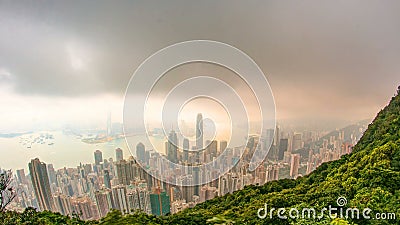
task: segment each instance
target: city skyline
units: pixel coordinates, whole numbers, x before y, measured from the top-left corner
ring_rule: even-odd
[[[348,127],[332,133],[325,135],[310,131],[296,132],[288,132],[281,128],[276,128],[276,132],[267,132],[266,137],[270,136],[275,140],[266,160],[253,172],[247,170],[250,159],[255,149],[265,147],[262,142],[258,145],[256,136],[250,139],[242,159],[238,149],[227,148],[227,141],[205,140],[205,150],[198,154],[186,156],[180,149],[176,148],[173,155],[166,154],[168,158],[176,163],[203,163],[219,155],[225,150],[231,152],[226,160],[238,160],[238,164],[229,171],[216,179],[201,185],[192,185],[207,176],[204,170],[194,170],[188,174],[176,177],[180,180],[180,186],[161,181],[147,173],[143,167],[154,167],[158,161],[159,155],[151,152],[140,142],[136,145],[137,157],[124,156],[121,148],[115,148],[113,157],[105,159],[101,150],[93,150],[91,162],[82,162],[75,167],[54,168],[51,162],[43,162],[38,158],[32,159],[29,165],[29,174],[25,175],[24,169],[16,170],[16,180],[17,184],[25,194],[16,199],[19,206],[14,203],[9,206],[13,208],[32,206],[57,212],[65,215],[81,211],[80,218],[85,220],[92,219],[98,219],[105,216],[111,208],[119,210],[124,213],[131,213],[136,210],[140,210],[146,213],[157,215],[175,213],[210,199],[240,190],[247,185],[254,184],[261,185],[270,181],[287,178],[295,178],[309,174],[323,163],[338,159],[343,155],[351,153],[354,145],[361,136],[367,124],[356,127]],[[169,167],[165,167],[164,172],[167,177],[170,173]],[[173,131],[170,142],[177,141]]]
[[[168,140],[168,134],[169,134],[176,129],[165,130],[167,136],[163,137],[162,133],[160,133],[160,130],[155,129],[153,135],[157,135],[151,138],[152,141],[148,142],[148,138],[144,136],[138,136],[137,142],[135,142],[134,147],[129,148],[125,143],[123,135],[122,130],[113,130],[111,135],[117,135],[120,137],[116,139],[118,142],[114,143],[113,139],[108,145],[108,141],[106,141],[101,145],[104,147],[97,147],[93,143],[89,144],[85,143],[81,138],[81,134],[77,133],[67,138],[73,140],[73,136],[77,135],[76,137],[80,139],[76,140],[81,143],[79,146],[73,147],[77,152],[82,151],[79,156],[84,156],[83,160],[76,158],[72,162],[71,159],[65,161],[61,158],[54,158],[53,153],[62,153],[68,151],[68,147],[60,146],[57,141],[57,139],[52,139],[52,143],[48,147],[46,142],[45,146],[48,148],[44,148],[40,145],[34,144],[37,146],[32,148],[27,145],[22,146],[21,140],[26,140],[33,135],[37,135],[35,139],[36,141],[39,137],[48,136],[53,136],[51,131],[50,133],[47,132],[32,133],[24,134],[20,138],[18,134],[14,139],[19,148],[22,148],[23,153],[27,151],[31,157],[39,156],[47,158],[47,161],[54,159],[56,159],[57,163],[57,168],[60,168],[64,166],[70,166],[80,162],[87,163],[89,158],[93,155],[92,151],[97,150],[93,153],[96,155],[96,151],[102,151],[108,149],[104,152],[107,156],[103,159],[115,158],[113,151],[116,149],[123,152],[118,155],[130,155],[135,156],[138,147],[135,145],[143,145],[147,150],[155,151],[168,156],[167,146]],[[185,136],[187,133],[187,129],[191,127],[190,124],[186,124],[186,130],[181,130],[182,133],[178,135],[185,135],[178,138],[177,133],[175,135],[177,139],[172,142],[176,143],[170,146],[174,146],[177,145],[177,151],[184,152],[188,152],[182,150],[185,149],[185,141],[187,142],[186,149],[189,149],[189,152],[198,150],[197,146],[196,124],[200,124],[196,118],[195,118],[197,122],[193,123],[194,127],[189,133],[192,133],[193,136]],[[205,139],[201,142],[207,146],[210,145],[213,140],[220,141],[228,143],[231,147],[240,142],[235,141],[235,139],[226,138],[225,136],[218,136],[214,137],[211,135],[206,135],[207,139]],[[322,134],[326,134],[334,130],[327,130],[323,131],[306,129],[295,129],[291,126],[283,126],[279,124],[276,128],[278,133],[283,129],[289,132],[304,132],[308,131],[317,132],[322,135]],[[6,164],[5,168],[11,168],[16,170],[20,168],[28,168],[26,167],[21,167],[20,164],[25,162],[21,161],[18,161],[18,166],[9,162]],[[99,134],[103,140],[103,135],[107,135],[109,128],[105,126]],[[368,124],[370,121],[362,121],[361,124]],[[37,148],[41,149],[39,154],[35,153]],[[52,149],[50,155],[44,152]],[[96,140],[97,136],[93,136],[91,139]],[[97,161],[98,164],[102,159],[102,158]],[[146,147],[142,144],[146,142]],[[5,163],[1,166],[4,168]],[[199,116],[203,113],[198,113]],[[20,140],[18,145],[17,140]],[[58,137],[60,134],[55,136]],[[57,143],[53,146],[52,144]],[[74,158],[72,154],[71,157]],[[185,125],[183,128],[185,129]],[[102,143],[103,141],[99,142]]]

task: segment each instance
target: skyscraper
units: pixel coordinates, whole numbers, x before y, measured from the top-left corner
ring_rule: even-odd
[[[223,152],[223,150],[224,152],[227,147],[227,141],[223,140],[221,141],[220,142],[219,154]]]
[[[139,163],[145,163],[146,159],[145,147],[143,143],[139,142],[136,146],[136,152],[137,160],[141,162]]]
[[[56,180],[56,176],[54,166],[51,164],[47,164],[47,170],[50,184],[56,183],[57,182]]]
[[[165,215],[168,213],[170,213],[170,201],[169,197],[166,192],[160,192],[160,190],[157,190],[155,193],[151,194],[150,193],[151,210],[153,215],[162,216],[160,215]]]
[[[280,144],[280,129],[278,125],[276,125],[276,127],[274,137],[273,143],[277,148]]]
[[[127,199],[127,193],[126,186],[122,185],[117,186],[112,188],[112,193],[114,202],[116,209],[120,210],[123,213],[129,213],[129,209]]]
[[[302,136],[302,134],[300,133],[296,133],[293,135],[292,144],[292,151],[298,150],[299,149],[303,147]]]
[[[103,217],[113,208],[115,208],[112,193],[113,192],[109,189],[103,189],[95,192],[95,197],[97,205],[98,210],[101,217]]]
[[[73,212],[79,214],[80,218],[84,220],[89,220],[98,219],[98,213],[97,208],[96,206],[88,196],[85,196],[81,197],[75,197],[71,198],[71,207]]]
[[[197,150],[195,154],[197,156],[195,157],[196,163],[200,163],[200,154],[203,149],[203,142],[204,144],[203,135],[203,118],[201,113],[199,113],[198,115],[197,113],[196,126],[196,148]]]
[[[216,187],[212,187],[205,185],[200,188],[200,190],[199,201],[202,202],[209,200],[213,198],[217,195],[217,189]]]
[[[118,148],[115,150],[116,154],[116,160],[117,162],[123,159],[123,150],[120,148]]]
[[[20,170],[16,170],[16,172],[17,178],[19,183],[26,184],[27,182],[26,183],[26,178],[25,174],[24,169],[18,169]]]
[[[148,189],[147,183],[143,182],[142,182],[135,185],[131,185],[127,186],[127,199],[130,213],[131,212],[139,210],[146,213],[151,214],[150,193]]]
[[[202,115],[200,112],[198,115],[197,113],[196,128],[196,146],[198,150],[202,150],[203,148],[203,120]]]
[[[116,170],[119,183],[119,184],[128,185],[129,185],[131,181],[135,179],[136,176],[139,176],[139,168],[135,160],[133,159],[129,159],[128,161],[124,160],[121,160],[115,164],[116,166]]]
[[[300,155],[298,154],[292,154],[291,156],[291,160],[290,175],[292,178],[296,178],[298,176],[298,172],[300,163]]]
[[[111,181],[109,172],[106,168],[104,171],[104,184],[106,188],[111,189]]]
[[[102,153],[100,150],[96,150],[94,153],[95,164],[98,165],[103,161],[102,154]]]
[[[57,195],[53,196],[53,199],[55,206],[54,210],[62,214],[63,215],[70,215],[72,214],[71,201],[69,196],[64,195],[60,194],[55,194]]]
[[[195,185],[194,188],[194,195],[195,195],[199,196],[200,182],[200,178],[199,167],[193,167],[193,181]]]
[[[48,174],[47,171],[46,164],[42,162],[37,158],[31,160],[31,161],[28,165],[35,194],[37,200],[39,204],[40,210],[53,210],[54,207],[52,195],[50,187]]]
[[[186,137],[183,141],[183,161],[187,162],[189,157],[189,147],[190,149],[189,142],[189,141]]]
[[[206,147],[209,149],[209,152],[211,156],[211,161],[212,159],[212,157],[217,157],[217,150],[218,142],[216,140],[212,140],[214,141],[211,141],[209,146]]]
[[[173,130],[172,129],[168,136],[168,141],[166,145],[167,149],[166,148],[167,156],[168,160],[172,162],[177,163],[178,162],[177,157],[177,147],[178,143],[177,136],[176,132]]]
[[[279,178],[279,165],[271,165],[267,167],[266,173],[266,177],[267,181],[269,181],[278,180]]]
[[[284,156],[284,151],[285,153],[288,149],[288,139],[286,138],[284,139],[280,139],[280,142],[278,156],[278,160],[283,160]]]

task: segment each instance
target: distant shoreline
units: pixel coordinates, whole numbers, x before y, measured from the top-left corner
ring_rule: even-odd
[[[0,133],[0,138],[13,138],[28,134],[32,134],[33,132],[34,131],[30,131],[28,132],[12,133],[8,133],[4,134]]]

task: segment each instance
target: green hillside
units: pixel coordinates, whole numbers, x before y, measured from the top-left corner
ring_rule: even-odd
[[[350,155],[347,155],[336,161],[325,163],[309,175],[295,180],[281,180],[268,183],[262,186],[249,186],[240,191],[207,201],[192,208],[171,216],[159,217],[150,216],[143,214],[138,214],[123,216],[118,211],[113,211],[100,221],[84,222],[74,218],[73,219],[49,212],[36,213],[31,210],[21,214],[10,212],[1,215],[0,222],[8,224],[29,224],[34,221],[38,224],[138,224],[245,224],[400,224],[400,107],[400,98],[399,90],[397,96],[393,97],[389,105],[380,111]],[[360,218],[353,218],[331,219],[326,211],[322,218],[302,218],[301,214],[303,208],[314,208],[319,216],[322,208],[330,206],[338,208],[337,199],[340,197],[345,197],[347,202],[342,209],[344,213],[347,208],[356,208],[360,210]],[[277,210],[273,211],[271,218],[268,212],[265,219],[258,218],[257,211],[266,205],[270,208],[286,208],[286,217],[290,208],[297,208],[300,212],[300,216],[294,219],[290,218],[284,219],[278,218]],[[387,216],[391,213],[395,213],[396,219],[376,220],[377,212]],[[367,208],[373,210],[369,213],[370,219],[364,218],[361,211]]]
[[[339,160],[323,164],[316,171],[305,177],[295,180],[283,180],[272,182],[260,187],[254,186],[247,187],[243,190],[230,195],[208,201],[171,218],[174,222],[191,215],[207,219],[217,216],[235,221],[239,224],[256,224],[260,223],[271,224],[330,224],[331,218],[304,220],[283,220],[278,218],[275,213],[272,219],[268,217],[260,220],[257,216],[257,210],[266,203],[271,207],[279,208],[284,207],[288,209],[294,207],[300,209],[308,207],[312,207],[321,209],[329,205],[336,206],[336,200],[342,196],[346,198],[348,203],[345,208],[357,207],[359,209],[369,208],[373,210],[370,214],[395,212],[400,217],[400,97],[399,92],[396,97],[393,97],[389,105],[380,111],[350,155],[346,155]],[[377,220],[359,219],[348,219],[349,223],[362,224],[400,224],[400,220]]]

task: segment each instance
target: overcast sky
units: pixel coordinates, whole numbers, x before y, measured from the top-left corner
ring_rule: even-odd
[[[121,119],[124,92],[131,76],[140,63],[157,50],[178,42],[196,39],[209,39],[227,43],[240,49],[253,58],[267,76],[275,97],[278,120],[355,121],[373,117],[388,101],[400,83],[400,2],[396,0],[390,1],[177,1],[147,1],[103,1],[0,1],[0,115],[2,119],[0,131],[21,130],[45,124],[57,126],[64,123],[87,124],[105,124],[108,110],[117,121]]]

